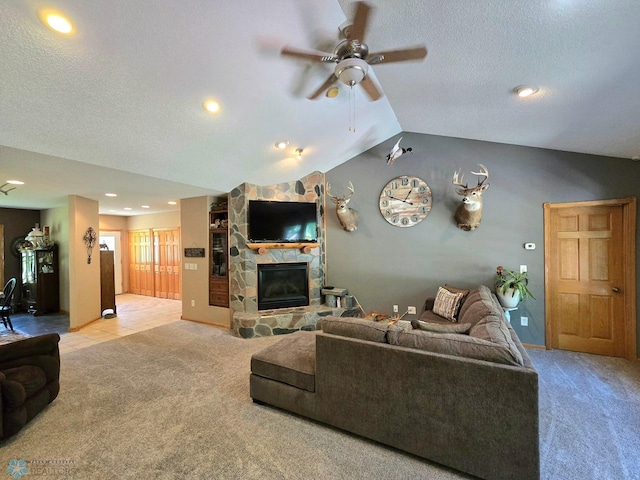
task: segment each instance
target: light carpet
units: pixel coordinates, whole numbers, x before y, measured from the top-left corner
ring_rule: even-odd
[[[26,466],[43,478],[128,479],[465,479],[472,477],[398,451],[273,408],[254,404],[249,397],[250,355],[280,339],[276,336],[247,340],[234,337],[227,331],[187,321],[178,322],[62,355],[61,391],[59,397],[18,435],[0,444],[0,470],[5,471],[11,460],[26,460]],[[560,352],[530,351],[532,359],[540,371],[542,479],[638,479],[637,461],[640,424],[640,372],[638,365],[618,359],[590,360],[590,356]]]

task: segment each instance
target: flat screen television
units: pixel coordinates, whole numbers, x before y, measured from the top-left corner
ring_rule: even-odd
[[[317,210],[316,203],[304,202],[290,202],[255,200],[249,200],[248,213],[248,224],[249,242],[256,243],[281,243],[316,242],[318,237],[317,228]]]

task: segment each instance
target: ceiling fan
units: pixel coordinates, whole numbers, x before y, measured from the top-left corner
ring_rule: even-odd
[[[368,66],[379,64],[423,59],[427,54],[426,46],[420,46],[398,50],[382,51],[370,54],[368,46],[364,41],[365,32],[372,7],[364,1],[357,1],[355,5],[354,14],[352,23],[341,26],[340,31],[344,39],[339,42],[331,53],[314,50],[306,50],[285,46],[280,53],[284,55],[318,62],[331,63],[336,63],[334,71],[328,79],[313,93],[307,98],[316,99],[335,82],[339,81],[351,87],[360,84],[372,101],[380,99],[382,94],[379,88],[368,75]]]

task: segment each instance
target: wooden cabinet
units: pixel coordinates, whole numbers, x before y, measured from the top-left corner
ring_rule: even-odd
[[[101,297],[101,314],[104,314],[105,310],[111,309],[114,315],[116,314],[115,289],[114,260],[114,251],[110,251],[100,250],[100,275]]]
[[[59,312],[59,280],[57,246],[45,249],[25,250],[21,251],[22,308],[35,315],[50,312]]]
[[[210,275],[209,290],[209,304],[214,306],[229,307],[229,288],[228,265],[228,214],[226,204],[226,199],[217,201],[216,206],[210,213],[210,240],[209,271]]]

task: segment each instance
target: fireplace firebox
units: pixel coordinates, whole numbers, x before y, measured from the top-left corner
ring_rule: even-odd
[[[257,264],[257,282],[258,310],[266,310],[293,307],[306,306],[310,305],[308,262],[293,262],[291,263]]]

